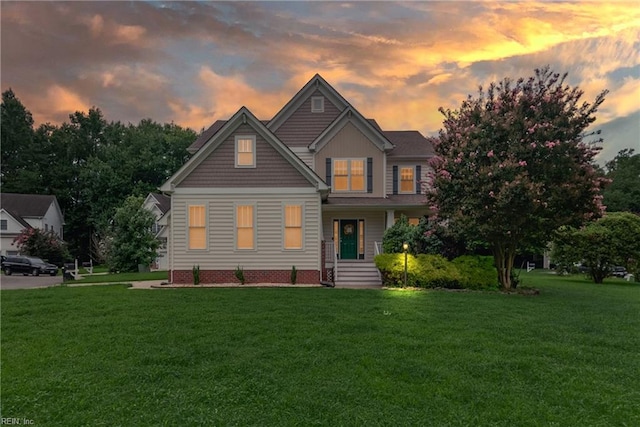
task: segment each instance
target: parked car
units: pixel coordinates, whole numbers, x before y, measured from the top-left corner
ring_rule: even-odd
[[[627,274],[627,270],[622,266],[616,266],[612,268],[612,270],[611,275],[615,277],[624,278]]]
[[[10,275],[13,273],[22,273],[23,275],[27,275],[31,274],[37,276],[40,274],[48,274],[54,277],[58,272],[58,267],[52,264],[46,263],[40,258],[28,256],[7,256],[2,263],[2,269],[6,275]]]

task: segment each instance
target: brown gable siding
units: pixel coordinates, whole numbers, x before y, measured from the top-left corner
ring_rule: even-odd
[[[177,186],[182,188],[189,187],[196,187],[200,188],[209,187],[219,188],[230,187],[308,187],[312,185],[299,171],[284,158],[248,124],[242,125],[218,147],[190,174]],[[235,168],[235,135],[256,135],[256,168]]]
[[[312,143],[318,135],[330,125],[339,115],[341,111],[325,96],[323,113],[311,113],[311,97],[316,96],[323,96],[321,92],[316,90],[289,118],[286,122],[281,125],[275,133],[279,139],[289,146],[294,147],[305,147]]]

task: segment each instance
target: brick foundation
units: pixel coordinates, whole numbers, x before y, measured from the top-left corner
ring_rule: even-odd
[[[245,283],[290,283],[291,275],[291,270],[248,270],[244,269]],[[227,283],[239,283],[234,270],[200,270],[200,284]],[[296,283],[305,284],[319,284],[320,272],[315,270],[298,270]],[[173,273],[173,284],[193,284],[193,275],[192,270],[175,270]],[[169,271],[169,280],[171,280],[171,271]]]

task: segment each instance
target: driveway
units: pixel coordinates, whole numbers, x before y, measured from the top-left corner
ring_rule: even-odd
[[[43,275],[37,276],[24,276],[21,274],[13,274],[9,276],[2,274],[0,276],[0,289],[4,290],[7,289],[23,289],[54,286],[62,283],[63,279],[61,273],[56,276]]]

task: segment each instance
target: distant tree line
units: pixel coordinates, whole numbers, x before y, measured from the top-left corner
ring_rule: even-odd
[[[65,218],[65,237],[72,255],[83,259],[95,255],[101,240],[112,226],[116,210],[130,196],[145,196],[155,190],[189,159],[186,149],[196,138],[195,131],[173,124],[161,124],[149,119],[141,120],[137,125],[106,121],[99,108],[92,108],[87,112],[76,112],[70,115],[68,121],[58,125],[47,123],[35,127],[31,113],[10,89],[2,93],[1,116],[1,144],[2,166],[0,177],[2,191],[8,193],[49,194],[57,197]]]

